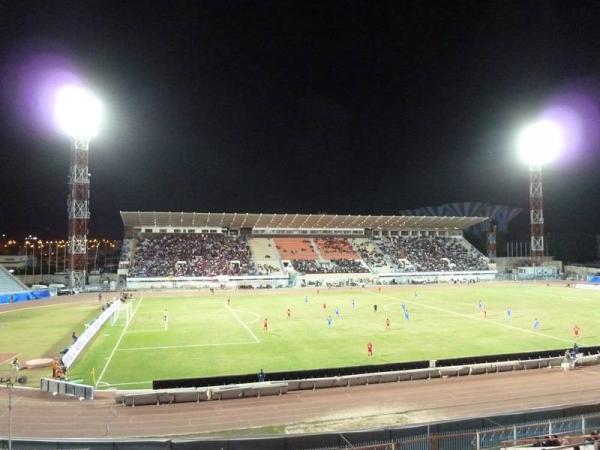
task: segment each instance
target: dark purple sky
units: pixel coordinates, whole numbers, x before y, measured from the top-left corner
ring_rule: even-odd
[[[107,124],[91,147],[92,199],[92,235],[121,237],[119,210],[307,212],[390,214],[405,209],[451,202],[481,201],[527,207],[528,169],[515,157],[514,130],[558,95],[578,89],[595,105],[595,85],[600,79],[600,2],[513,1],[440,2],[436,1],[253,2],[131,1],[0,1],[0,63],[2,87],[0,110],[0,229],[18,237],[30,233],[61,237],[66,233],[66,178],[69,161],[68,141],[57,135],[40,132],[18,112],[17,77],[20,63],[30,55],[53,54],[68,60],[107,102]],[[585,149],[545,170],[546,218],[548,231],[575,229],[592,233],[600,228],[598,167],[600,155],[597,143],[587,138]]]

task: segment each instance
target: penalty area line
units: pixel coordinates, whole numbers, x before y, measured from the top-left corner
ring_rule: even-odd
[[[258,342],[252,341],[248,341],[244,342],[215,343],[198,344],[163,346],[141,347],[129,347],[118,349],[119,352],[126,351],[133,351],[156,350],[171,349],[194,348],[206,347],[219,346],[229,346],[242,345],[255,344]]]
[[[231,313],[234,317],[249,333],[252,336],[256,343],[260,342],[259,338],[255,335],[245,322],[243,322],[230,306],[225,303],[222,304],[231,312]]]
[[[116,351],[127,331],[129,325],[133,320],[137,311],[142,303],[144,298],[142,293],[141,298],[133,311],[129,321],[125,325],[122,332],[117,341],[103,369],[98,378],[95,386],[97,387],[106,371]]]

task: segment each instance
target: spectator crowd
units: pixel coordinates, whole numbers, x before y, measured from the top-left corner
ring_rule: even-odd
[[[487,264],[482,254],[468,251],[456,238],[432,237],[397,237],[379,241],[380,248],[394,259],[400,268],[410,271],[428,272],[476,270],[487,270]]]
[[[487,270],[486,258],[475,250],[471,251],[460,242],[460,238],[431,237],[396,237],[374,241],[356,243],[355,248],[346,238],[316,238],[315,243],[322,259],[313,250],[312,241],[308,239],[280,239],[277,247],[283,258],[289,258],[295,271],[307,274],[347,273],[369,273],[369,267],[374,269],[394,263],[402,270],[420,272]],[[187,277],[229,275],[268,275],[281,271],[280,267],[267,263],[255,264],[246,238],[236,238],[221,234],[159,234],[140,238],[129,269],[129,277]],[[125,241],[122,250],[122,261],[131,251],[129,241]]]
[[[181,277],[232,275],[256,275],[256,271],[247,242],[243,239],[230,237],[222,234],[190,235],[168,235],[164,234],[139,239],[136,253],[129,271],[129,277],[166,277],[170,276]]]
[[[292,264],[295,270],[302,273],[309,274],[343,273],[367,273],[370,271],[359,261],[343,259],[333,260],[322,263],[315,260],[291,260]]]
[[[354,245],[356,249],[361,258],[365,261],[367,265],[373,269],[379,269],[384,268],[388,265],[386,261],[383,253],[378,251],[374,248],[372,243],[361,242]]]

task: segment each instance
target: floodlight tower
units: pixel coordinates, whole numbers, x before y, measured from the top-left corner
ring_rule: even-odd
[[[88,170],[89,142],[97,133],[102,114],[102,106],[98,99],[86,90],[76,86],[69,85],[62,88],[57,92],[55,111],[55,118],[61,130],[71,138],[71,162],[68,178],[69,192],[67,202],[68,221],[69,281],[70,287],[79,292],[84,290],[86,282],[87,266],[87,242],[88,224],[90,217],[90,175]]]
[[[529,166],[530,189],[529,194],[530,203],[531,255],[532,266],[542,266],[544,255],[544,227],[543,204],[542,169],[543,165],[550,162],[556,158],[563,145],[563,134],[559,124],[549,120],[540,120],[523,129],[519,136],[518,143],[519,151],[522,158]]]

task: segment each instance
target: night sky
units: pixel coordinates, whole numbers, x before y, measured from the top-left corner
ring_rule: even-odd
[[[92,204],[91,235],[121,238],[120,210],[394,214],[401,210],[450,202],[477,201],[528,207],[528,169],[516,156],[514,142],[517,129],[561,95],[584,95],[588,103],[588,122],[597,127],[595,105],[600,104],[600,2],[506,1],[447,2],[435,1],[254,2],[148,1],[0,1],[0,230],[20,238],[29,232],[50,238],[66,236],[66,179],[70,157],[68,139],[40,129],[23,114],[19,96],[20,66],[38,55],[54,55],[69,61],[105,102],[108,117],[99,137],[91,143]],[[600,231],[599,142],[587,134],[579,148],[545,169],[546,228],[550,231]]]

